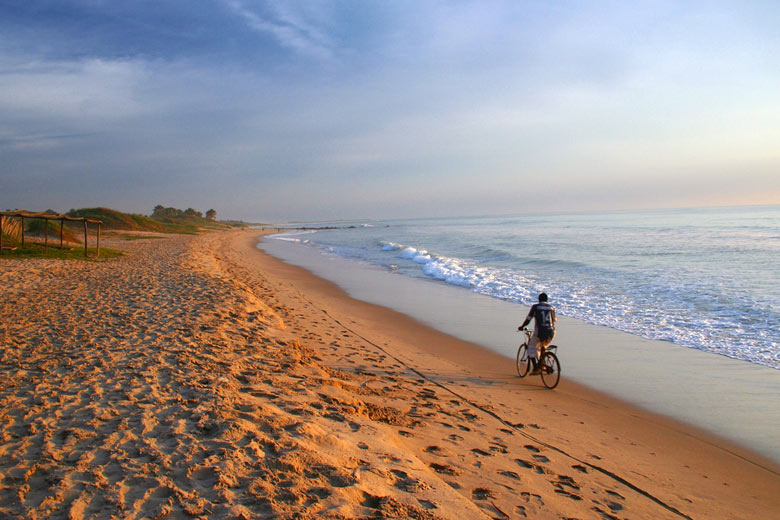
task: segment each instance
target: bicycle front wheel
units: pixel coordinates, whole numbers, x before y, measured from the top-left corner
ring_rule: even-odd
[[[524,343],[520,345],[517,352],[516,363],[516,368],[518,376],[522,378],[528,374],[530,366],[530,360],[527,354],[527,344]]]
[[[544,354],[542,362],[541,376],[543,383],[547,388],[552,389],[558,385],[560,378],[560,364],[556,355],[550,352]]]

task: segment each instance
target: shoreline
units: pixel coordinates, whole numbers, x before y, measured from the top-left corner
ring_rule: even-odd
[[[562,316],[555,343],[562,347],[559,353],[563,366],[563,380],[577,382],[635,407],[693,426],[771,460],[775,464],[780,463],[780,411],[775,404],[780,387],[780,372],[773,369],[651,339]],[[323,256],[311,248],[276,240],[264,240],[258,247],[283,261],[304,268],[315,275],[334,282],[354,298],[389,308],[416,319],[433,328],[507,357],[513,366],[518,335],[515,330],[527,311],[525,307],[425,279],[412,279],[342,258]]]
[[[460,364],[464,358],[469,361],[466,373],[498,383],[516,383],[522,386],[538,386],[540,391],[545,391],[540,381],[530,377],[521,379],[514,373],[514,359],[471,341],[464,340],[430,326],[409,315],[381,305],[354,298],[335,283],[318,276],[306,268],[290,264],[266,252],[257,250],[266,257],[262,263],[266,268],[276,262],[282,265],[275,265],[273,272],[288,281],[294,281],[306,288],[308,297],[316,294],[320,302],[330,300],[337,301],[354,312],[362,306],[367,308],[355,313],[379,317],[376,321],[397,321],[403,324],[402,331],[383,332],[407,343],[428,343],[429,347],[422,349],[435,357],[443,358],[452,363]],[[671,430],[691,430],[686,434],[723,449],[737,456],[780,475],[780,465],[763,455],[690,423],[662,414],[657,413],[584,384],[569,380],[562,376],[561,382],[554,392],[566,394],[567,398],[581,400],[585,402],[602,402],[626,415],[647,414],[647,422],[660,425]]]
[[[334,283],[318,277],[304,268],[289,264],[256,248],[257,238],[252,237],[247,245],[265,258],[261,262],[273,275],[295,285],[321,306],[330,306],[341,309],[350,318],[343,318],[357,323],[375,333],[377,326],[366,324],[370,319],[374,323],[401,323],[402,327],[393,327],[393,331],[382,330],[381,335],[406,344],[426,344],[424,358],[443,360],[454,365],[468,365],[461,373],[478,381],[480,386],[507,386],[510,393],[533,394],[533,400],[544,399],[543,408],[572,406],[585,408],[584,415],[613,431],[618,431],[632,439],[629,444],[656,445],[660,450],[667,449],[667,458],[705,460],[717,467],[724,476],[738,470],[735,466],[746,464],[759,472],[765,472],[780,484],[780,465],[764,456],[691,424],[647,410],[589,387],[566,379],[564,375],[559,386],[553,391],[545,391],[540,382],[530,378],[521,380],[514,374],[513,361],[505,356],[474,343],[462,340],[436,330],[414,318],[382,306],[354,299]],[[566,430],[572,426],[565,421],[559,421],[554,427]],[[658,452],[653,452],[641,465],[649,465]],[[442,380],[456,381],[456,377],[434,376]],[[631,458],[637,454],[624,455]]]
[[[129,254],[103,263],[72,263],[43,260],[0,261],[4,316],[0,335],[6,343],[0,357],[6,376],[0,384],[0,516],[11,518],[184,518],[210,516],[232,518],[408,518],[424,520],[468,518],[671,518],[765,518],[780,508],[780,469],[753,454],[674,421],[642,411],[564,380],[556,391],[546,391],[538,381],[518,380],[506,358],[435,330],[401,313],[355,300],[333,284],[257,250],[258,231],[233,231],[113,243]]]

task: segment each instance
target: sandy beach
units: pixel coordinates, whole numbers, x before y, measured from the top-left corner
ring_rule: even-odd
[[[99,263],[0,259],[1,306],[0,395],[0,518],[417,518],[421,519],[508,518],[603,519],[644,518],[775,518],[780,508],[780,468],[769,461],[687,425],[649,413],[565,380],[555,391],[544,390],[537,378],[518,380],[507,358],[431,329],[402,314],[350,298],[336,286],[256,250],[258,230],[128,241],[106,240],[106,246],[126,250],[127,256]]]

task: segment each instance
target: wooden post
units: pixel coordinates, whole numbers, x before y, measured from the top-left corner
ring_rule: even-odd
[[[99,257],[100,249],[100,240],[101,228],[101,224],[102,223],[98,222],[97,241],[97,257]]]
[[[63,249],[63,232],[64,220],[60,220],[61,225],[60,228],[60,249]]]
[[[21,244],[23,248],[24,246],[24,217],[22,216],[20,217],[21,221]]]
[[[44,243],[45,249],[47,252],[48,246],[48,224],[49,220],[47,219],[43,219],[44,221]]]
[[[85,219],[84,224],[84,241],[85,253],[85,257],[89,256],[88,255],[87,244],[88,246],[87,238],[88,240],[87,231],[87,223]]]

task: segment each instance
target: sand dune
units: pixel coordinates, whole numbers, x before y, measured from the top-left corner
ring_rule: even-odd
[[[317,280],[288,269],[252,249],[252,231],[110,243],[129,252],[124,258],[98,263],[0,259],[1,316],[0,387],[0,516],[11,518],[600,518],[769,518],[780,509],[780,476],[764,461],[730,455],[722,446],[642,417],[647,433],[619,430],[565,395],[485,379],[436,354],[437,333],[377,315],[378,311],[350,301]],[[323,284],[321,295],[307,286]],[[597,402],[595,408],[614,406]]]

